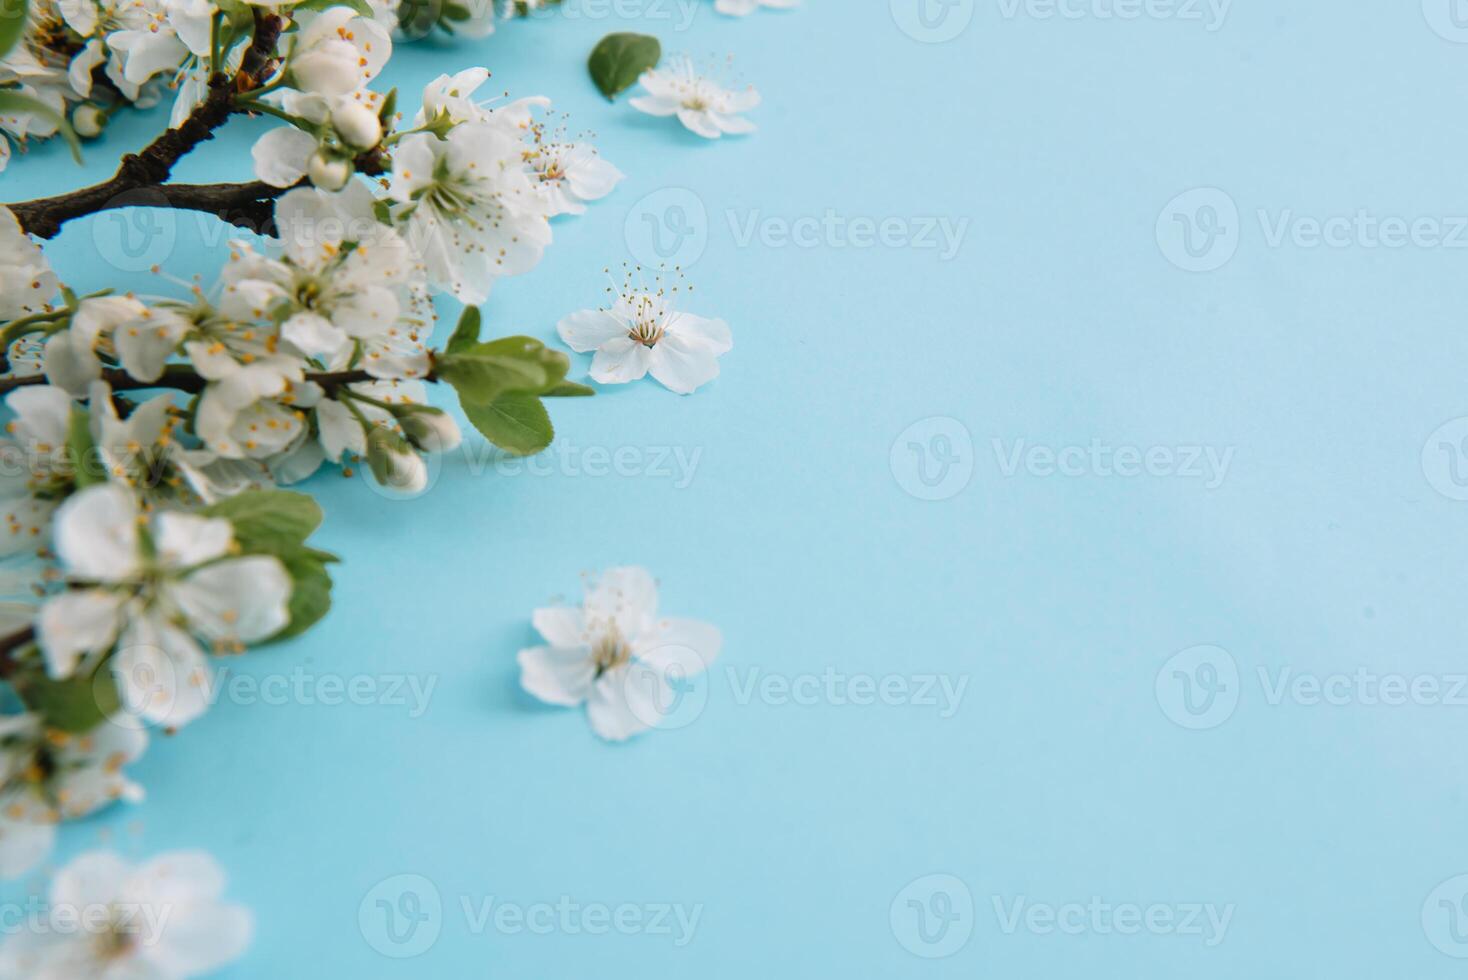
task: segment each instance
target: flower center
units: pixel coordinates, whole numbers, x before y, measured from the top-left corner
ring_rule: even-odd
[[[631,659],[631,649],[623,640],[614,622],[596,642],[592,648],[598,677],[610,669],[627,664]]]
[[[312,309],[322,294],[323,290],[321,284],[313,277],[307,276],[296,284],[296,299],[299,305],[307,309]]]
[[[131,954],[134,948],[136,937],[130,927],[126,925],[124,920],[115,914],[109,927],[99,932],[95,937],[97,955],[98,960],[107,961],[121,959]]]
[[[649,348],[653,348],[664,335],[664,329],[660,321],[648,319],[639,319],[629,331],[629,337]]]

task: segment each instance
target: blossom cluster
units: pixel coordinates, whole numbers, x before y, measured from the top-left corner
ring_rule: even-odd
[[[328,611],[333,557],[308,542],[322,515],[310,497],[281,489],[331,465],[350,476],[359,465],[383,486],[411,495],[427,485],[427,455],[453,450],[463,438],[452,415],[429,403],[430,384],[451,386],[466,416],[491,442],[516,455],[541,451],[554,435],[542,398],[590,395],[592,389],[567,379],[570,358],[527,336],[481,340],[478,308],[499,278],[532,270],[553,238],[552,222],[611,192],[623,175],[588,143],[551,130],[548,99],[482,100],[488,69],[472,68],[430,81],[412,118],[397,111],[397,92],[374,92],[371,85],[393,51],[392,32],[377,7],[312,4],[242,10],[201,0],[131,0],[114,11],[84,0],[40,0],[2,70],[33,64],[25,94],[61,111],[92,71],[135,104],[166,86],[177,90],[171,129],[139,156],[173,153],[185,128],[213,127],[238,114],[278,118],[254,148],[257,184],[218,185],[224,192],[262,187],[269,226],[233,241],[215,281],[170,284],[157,295],[107,289],[86,293],[62,283],[33,234],[34,208],[0,206],[0,385],[7,417],[0,452],[0,672],[22,709],[0,715],[0,878],[25,874],[45,858],[59,822],[141,794],[122,769],[143,752],[149,726],[175,730],[197,719],[212,702],[210,659],[297,635]],[[434,350],[435,294],[451,296],[466,307],[446,345]],[[8,118],[11,134],[40,133]]]
[[[31,0],[22,42],[0,59],[0,91],[15,90],[36,103],[29,108],[0,108],[0,171],[9,163],[13,143],[23,148],[29,140],[53,137],[67,120],[82,137],[96,137],[112,114],[124,106],[147,108],[171,99],[171,125],[178,125],[203,98],[210,73],[222,62],[238,66],[242,43],[247,39],[250,0]],[[426,3],[421,0],[353,0],[352,9],[372,24],[361,32],[372,37],[415,36],[437,29],[467,38],[483,38],[494,31],[497,19],[526,14],[539,5],[509,0],[477,0],[467,3]],[[329,70],[332,53],[318,49],[306,62],[305,72]],[[299,13],[314,5],[309,3],[294,7]]]
[[[0,570],[0,879],[29,875],[50,853],[58,824],[143,795],[124,770],[145,752],[150,728],[173,732],[196,721],[214,701],[212,660],[299,635],[330,610],[334,556],[311,543],[323,513],[311,497],[285,489],[330,468],[409,496],[427,488],[430,456],[455,449],[463,438],[454,416],[430,402],[431,386],[452,390],[463,416],[489,443],[514,456],[540,453],[555,437],[545,400],[592,395],[595,389],[569,379],[571,358],[528,336],[482,339],[480,309],[499,279],[532,271],[552,243],[557,224],[611,193],[624,176],[584,135],[567,135],[544,97],[488,97],[489,69],[474,66],[430,80],[411,111],[395,91],[375,87],[396,44],[437,26],[456,36],[484,36],[501,14],[525,15],[554,0],[423,4],[415,0],[29,0],[18,42],[7,42],[0,15],[0,170],[15,143],[55,134],[96,136],[116,109],[173,100],[168,132],[124,161],[114,180],[75,193],[0,208]],[[644,570],[624,567],[589,586],[583,608],[539,610],[534,622],[547,644],[520,653],[523,685],[554,705],[585,704],[595,732],[616,741],[660,725],[676,681],[704,671],[723,645],[718,629],[695,621],[657,617],[657,586]],[[185,978],[234,958],[249,940],[249,915],[219,901],[224,880],[207,858],[182,854],[132,869],[109,855],[86,855],[56,879],[66,895],[92,894],[111,917],[86,943],[14,942],[0,946],[0,977],[91,975],[94,953],[119,972]],[[118,180],[242,228],[212,281],[159,278],[160,292],[73,288],[56,274],[39,243],[119,189]],[[568,348],[593,355],[589,377],[604,385],[652,377],[682,395],[713,382],[732,341],[728,324],[678,310],[683,285],[645,284],[636,269],[605,308],[567,316],[557,331]],[[660,72],[657,53],[630,70],[647,92],[632,105],[710,138],[752,132],[757,92],[724,88],[679,59]],[[171,184],[171,167],[236,114],[275,121],[252,146],[253,181],[204,186]],[[222,932],[213,948],[192,948],[185,932],[144,945],[118,926],[119,903],[165,889]],[[435,346],[439,296],[464,308],[449,336]],[[790,0],[716,0],[724,14],[790,6]]]

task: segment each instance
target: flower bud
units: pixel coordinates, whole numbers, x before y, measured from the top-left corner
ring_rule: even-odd
[[[331,116],[332,124],[337,133],[346,143],[360,150],[371,149],[379,143],[382,137],[382,127],[378,116],[362,103],[354,101],[345,101],[333,110]]]
[[[332,192],[341,190],[350,178],[354,169],[349,161],[327,155],[318,149],[309,160],[308,173],[312,184],[320,190]]]
[[[459,446],[462,440],[461,433],[454,419],[440,409],[424,406],[416,406],[396,416],[399,424],[410,443],[419,449],[427,452],[440,453],[451,451]]]
[[[96,106],[89,103],[82,103],[76,107],[72,114],[72,126],[76,133],[81,137],[90,139],[99,136],[107,123],[107,116]]]
[[[428,478],[426,463],[398,433],[386,428],[375,426],[368,436],[367,444],[369,466],[374,476],[380,484],[393,490],[408,494],[420,493],[427,488]]]

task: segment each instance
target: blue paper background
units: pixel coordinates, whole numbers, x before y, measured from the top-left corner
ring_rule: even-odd
[[[498,286],[485,311],[490,331],[552,338],[559,317],[600,302],[604,267],[648,251],[646,214],[691,258],[692,311],[729,320],[737,343],[717,383],[684,400],[649,381],[552,407],[563,445],[541,475],[497,472],[484,455],[450,457],[424,498],[396,502],[333,476],[311,483],[328,512],[320,543],[342,554],[332,615],[304,639],[227,663],[234,675],[366,678],[384,694],[395,674],[437,684],[422,716],[389,704],[223,703],[177,738],[159,737],[135,771],[150,799],[66,830],[56,861],[103,841],[134,856],[199,846],[219,856],[259,923],[253,951],[223,977],[450,977],[1300,977],[1459,976],[1467,950],[1438,898],[1461,899],[1468,865],[1468,705],[1368,705],[1357,683],[1339,706],[1270,696],[1265,678],[1393,673],[1452,685],[1465,668],[1461,626],[1468,504],[1458,500],[1468,424],[1432,435],[1468,410],[1461,215],[1468,215],[1468,49],[1447,4],[1233,3],[1220,25],[1207,5],[1072,1],[1063,8],[956,0],[943,44],[905,34],[917,2],[808,0],[798,12],[723,19],[708,0],[575,0],[561,15],[506,25],[484,43],[426,41],[401,47],[387,76],[410,108],[431,76],[482,61],[496,72],[491,87],[551,97],[630,177],[585,217],[562,223],[539,269]],[[541,709],[519,692],[515,659],[534,607],[577,594],[582,571],[639,562],[661,577],[664,610],[720,624],[728,642],[693,723],[618,747],[599,742],[578,712]],[[667,48],[734,62],[766,95],[754,137],[709,144],[596,94],[582,64],[600,35],[625,28],[660,34]],[[127,259],[116,214],[74,223],[50,251],[65,279],[84,289],[119,283],[113,263],[213,277],[224,249],[221,228],[185,215],[145,212],[144,259]],[[691,943],[649,929],[601,936],[475,928],[460,904],[557,902],[702,907]],[[1192,476],[1045,475],[1043,460],[1006,476],[1003,453],[1025,446],[1202,447],[1234,454],[1220,486]],[[1003,927],[1014,902],[1060,906],[1100,902],[1233,907],[1226,936]],[[740,694],[757,677],[938,677],[968,685],[954,714],[923,704],[783,703],[778,694]],[[103,175],[158,128],[162,111],[120,116],[78,174],[57,145],[34,150],[0,177],[6,200],[54,192]],[[1347,229],[1340,248],[1270,240],[1274,223],[1357,215],[1432,221],[1446,241],[1371,248],[1369,232]],[[1207,643],[1238,706],[1225,718],[1187,715],[1176,653]],[[177,173],[184,180],[245,179],[258,122],[238,121]],[[898,219],[888,243],[855,248],[822,227],[812,248],[780,243],[777,224],[832,213],[844,221]],[[407,911],[392,877],[407,874],[443,909],[397,946],[376,899]],[[968,223],[958,254],[894,243],[930,217]],[[942,912],[937,886],[966,915],[929,954],[908,899]],[[635,474],[589,476],[583,453],[631,447]],[[1189,220],[1203,262],[1221,268],[1189,273],[1174,212]],[[698,462],[686,487],[672,475],[674,451]]]

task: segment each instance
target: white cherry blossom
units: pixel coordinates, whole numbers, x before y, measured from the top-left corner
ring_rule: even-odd
[[[173,852],[134,867],[115,853],[97,851],[81,854],[54,876],[46,903],[50,917],[12,935],[0,948],[0,980],[187,980],[213,973],[242,956],[253,939],[253,916],[245,907],[223,901],[226,877],[214,858],[202,852]]]
[[[547,644],[519,651],[522,687],[545,703],[570,707],[585,703],[591,727],[600,737],[619,742],[658,724],[671,701],[669,683],[705,672],[721,652],[722,636],[717,628],[704,622],[658,616],[658,586],[648,571],[638,567],[611,568],[588,585],[581,608],[556,607],[535,610],[533,624]]]
[[[289,621],[290,577],[279,560],[271,556],[229,557],[234,533],[229,521],[173,511],[160,512],[144,523],[134,492],[111,482],[81,490],[57,510],[53,540],[70,588],[46,600],[38,618],[38,638],[52,678],[71,677],[85,657],[100,656],[117,647],[111,662],[126,708],[153,723],[179,726],[202,714],[208,703],[210,679],[198,636],[220,651],[236,651],[278,633]]]
[[[758,106],[762,98],[752,85],[738,91],[726,88],[710,78],[697,72],[689,58],[674,58],[665,69],[649,69],[638,79],[647,94],[630,99],[631,105],[640,111],[656,116],[676,116],[687,129],[705,138],[716,139],[725,134],[746,134],[754,131],[756,126],[739,115]]]
[[[185,345],[201,374],[212,381],[201,395],[195,417],[195,431],[208,448],[219,456],[235,459],[265,459],[293,445],[305,426],[304,409],[313,405],[320,392],[303,384],[304,370],[301,361],[294,356],[272,355],[240,365],[224,355],[210,361],[212,345],[192,341]]]
[[[106,34],[107,44],[120,60],[122,79],[138,87],[160,73],[176,71],[190,54],[203,57],[209,54],[210,22],[216,7],[204,0],[130,0],[119,4],[108,11],[117,28]]]
[[[526,156],[543,209],[550,216],[565,214],[581,215],[587,211],[585,202],[598,200],[608,195],[625,176],[618,168],[601,157],[595,148],[585,143],[566,143],[548,142],[539,145]]]
[[[301,16],[303,27],[289,62],[291,77],[299,91],[325,96],[346,96],[367,85],[382,69],[391,55],[392,45],[389,33],[373,19],[361,17],[352,7],[329,7],[318,14]]]
[[[607,385],[639,380],[649,373],[667,388],[679,394],[689,394],[719,376],[718,358],[733,348],[730,329],[723,320],[704,318],[675,309],[678,287],[665,288],[658,282],[652,289],[628,283],[610,308],[582,311],[563,319],[557,327],[561,339],[577,353],[596,352],[589,372],[593,380]]]
[[[118,327],[136,321],[147,312],[147,307],[134,297],[123,295],[87,298],[80,302],[67,330],[56,332],[46,343],[43,363],[49,380],[78,398],[85,397],[91,383],[101,377],[102,365],[97,349],[113,349],[115,333]]]
[[[492,100],[477,102],[474,97],[476,93],[490,77],[489,69],[482,67],[474,67],[449,75],[440,75],[425,86],[422,95],[422,106],[413,123],[418,129],[438,120],[454,123],[491,123],[517,136],[524,136],[530,129],[534,109],[549,107],[550,99],[538,96],[528,97],[498,105]]]
[[[302,187],[285,194],[276,204],[276,220],[285,253],[281,261],[258,255],[241,243],[235,243],[233,255],[223,274],[226,298],[245,297],[252,308],[264,310],[281,323],[279,338],[326,370],[342,370],[355,363],[377,378],[420,378],[428,372],[428,356],[423,341],[433,325],[423,270],[398,232],[375,219],[374,200],[362,182],[355,182],[337,194]]]
[[[140,802],[144,792],[124,774],[123,767],[139,758],[147,747],[147,734],[136,726],[105,721],[90,732],[78,736],[46,728],[38,714],[0,715],[0,878],[16,878],[31,872],[53,847],[58,821],[82,818],[117,801]]]
[[[394,201],[393,220],[428,271],[430,282],[445,289],[465,304],[479,304],[488,298],[494,279],[526,272],[537,265],[552,237],[549,221],[524,169],[522,144],[514,137],[491,123],[468,123],[455,126],[444,140],[422,132],[406,138],[394,152],[390,194]]]

